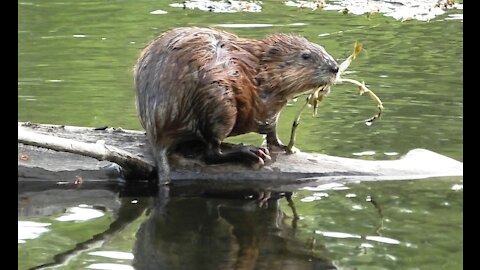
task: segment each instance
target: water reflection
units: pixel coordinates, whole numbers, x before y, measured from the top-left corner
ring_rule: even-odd
[[[141,225],[136,235],[133,265],[136,269],[291,269],[336,269],[332,262],[325,258],[325,254],[315,254],[302,242],[295,238],[296,220],[286,216],[280,205],[280,200],[284,199],[285,194],[280,192],[271,192],[266,200],[265,192],[246,192],[238,192],[236,196],[251,197],[251,199],[240,199],[218,194],[212,198],[173,196],[166,202],[158,197],[153,197],[147,220]]]
[[[114,264],[97,259],[88,265],[88,269],[133,269],[129,265],[136,269],[329,269],[336,269],[325,248],[312,239],[306,243],[296,236],[298,216],[289,192],[272,192],[261,190],[239,190],[226,192],[172,187],[156,187],[147,183],[131,184],[122,187],[84,182],[82,188],[96,194],[100,188],[120,196],[120,205],[114,211],[115,220],[103,231],[82,242],[76,244],[74,248],[64,251],[53,256],[53,261],[29,269],[46,269],[50,267],[67,266],[83,253],[93,256],[115,259],[119,268],[115,268]],[[143,218],[136,231],[132,250],[132,254],[104,249],[109,243],[128,226]],[[45,195],[67,199],[68,190],[57,190],[51,193],[53,185],[45,185],[45,191],[36,184],[35,191],[23,191],[20,197],[25,198],[26,194],[33,201]],[[89,205],[67,208],[75,210],[94,208],[101,201],[90,196]],[[281,200],[287,200],[289,208],[287,215],[281,207]],[[118,259],[127,264],[119,264]],[[25,185],[26,190],[32,185]],[[57,200],[58,204],[66,203]]]
[[[47,232],[49,231],[48,226],[52,225],[49,223],[43,223],[28,221],[18,221],[18,244],[25,243],[27,239],[33,239],[39,237],[42,233]]]
[[[37,225],[44,229],[27,237],[19,235],[19,269],[47,269],[53,266],[67,267],[71,269],[102,269],[116,264],[141,269],[224,269],[336,269],[342,267],[365,269],[410,269],[419,266],[431,269],[449,264],[449,269],[458,269],[462,264],[463,240],[462,236],[463,182],[457,178],[405,181],[400,185],[394,181],[350,185],[326,184],[305,188],[294,193],[273,191],[232,189],[228,192],[210,188],[174,185],[168,190],[142,183],[124,185],[99,181],[84,180],[81,188],[45,181],[19,182],[19,225],[25,225],[23,221],[32,221],[37,223],[25,223],[31,228]],[[99,210],[104,215],[86,220],[58,221],[57,218],[78,207]],[[321,198],[306,202],[302,199],[316,195]]]

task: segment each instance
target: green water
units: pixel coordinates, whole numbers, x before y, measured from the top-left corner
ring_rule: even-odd
[[[310,109],[304,112],[297,134],[297,147],[303,151],[369,159],[395,159],[415,148],[424,148],[463,161],[463,22],[448,20],[443,15],[429,22],[406,21],[400,22],[377,14],[369,17],[346,15],[332,11],[314,11],[284,6],[281,1],[263,1],[262,13],[243,13],[221,14],[179,9],[167,6],[172,1],[81,1],[61,2],[48,0],[19,2],[18,31],[18,95],[18,121],[86,126],[108,126],[141,129],[135,113],[132,68],[140,51],[146,43],[163,31],[176,26],[214,26],[218,24],[272,24],[268,27],[224,28],[243,37],[260,38],[271,32],[294,32],[324,46],[329,53],[340,62],[350,54],[353,44],[357,40],[363,43],[365,50],[351,66],[350,78],[362,80],[382,99],[385,109],[384,116],[371,127],[362,122],[376,112],[375,104],[366,96],[359,96],[355,86],[337,85],[321,105],[317,116],[312,118]],[[350,184],[347,190],[322,191],[330,196],[310,202],[301,201],[316,191],[300,190],[293,197],[300,219],[295,230],[284,224],[278,229],[265,225],[266,239],[261,247],[257,267],[262,270],[268,260],[282,260],[312,269],[324,269],[308,263],[308,256],[332,263],[340,268],[355,269],[463,269],[463,191],[452,191],[451,187],[462,182],[464,178],[436,179],[379,183]],[[56,229],[24,244],[19,244],[19,270],[49,261],[55,254],[85,239],[107,227],[111,219],[103,219],[103,227],[89,220],[84,228],[69,237],[67,224],[54,225]],[[104,249],[131,252],[135,244],[135,234],[148,218],[143,217],[133,223],[111,242],[107,243]],[[279,130],[281,139],[287,142],[292,119],[302,104],[300,99],[282,112]],[[401,244],[390,244],[355,238],[326,237],[314,231],[339,232],[363,236],[379,235],[398,240]],[[66,269],[76,269],[104,259],[80,255]],[[372,204],[365,201],[366,196],[375,196],[383,208],[383,226],[378,232],[377,228],[381,219]],[[247,133],[230,141],[259,144],[263,141],[259,135]],[[180,254],[166,253],[189,265],[197,258],[190,253]],[[199,251],[203,240],[215,241],[206,236],[225,235],[204,232],[203,237],[196,238]],[[278,209],[290,216],[286,200],[280,199]],[[277,237],[293,247],[280,250]],[[156,9],[166,10],[169,14],[155,15],[149,13]],[[186,199],[216,204],[211,198]],[[373,151],[372,155],[358,157],[355,153]],[[262,220],[250,213],[248,217],[258,222]],[[42,221],[52,222],[51,218],[43,217]],[[189,216],[189,207],[182,207]],[[360,247],[363,242],[373,246]],[[228,230],[222,225],[218,225],[221,230]],[[314,238],[316,245],[308,244]],[[351,193],[358,197],[345,196]]]

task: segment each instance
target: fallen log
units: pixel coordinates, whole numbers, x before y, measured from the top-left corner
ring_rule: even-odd
[[[104,140],[99,140],[94,143],[89,143],[66,138],[62,138],[57,136],[38,133],[19,127],[18,138],[18,142],[23,144],[40,147],[48,149],[76,154],[97,159],[98,160],[106,160],[118,164],[131,179],[134,175],[140,178],[150,178],[152,173],[154,170],[154,166],[136,155],[130,153],[114,146],[106,145]]]
[[[212,188],[248,186],[252,187],[306,185],[315,182],[321,183],[363,181],[398,180],[417,179],[446,176],[463,176],[463,163],[450,158],[425,149],[413,149],[398,160],[365,160],[301,152],[294,154],[279,153],[272,155],[272,161],[262,168],[256,169],[237,164],[205,165],[198,161],[175,157],[171,161],[171,176],[173,184],[200,185],[207,185]],[[152,178],[153,158],[144,132],[111,128],[98,129],[85,127],[37,124],[18,122],[18,173],[19,181],[28,179],[66,181],[73,181],[81,177],[84,181],[122,179],[129,181],[138,180],[147,180]],[[80,148],[71,146],[80,146],[86,149],[78,151]],[[58,145],[62,144],[69,146],[63,148]]]

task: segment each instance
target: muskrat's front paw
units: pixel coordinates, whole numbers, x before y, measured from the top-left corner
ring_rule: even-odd
[[[264,161],[266,161],[271,160],[270,151],[266,148],[260,147],[258,148],[250,150],[254,153],[260,158]]]
[[[254,165],[256,167],[260,167],[266,164],[264,163],[272,159],[270,155],[270,151],[268,149],[261,147],[250,147],[249,151],[254,154],[257,158],[257,160]]]

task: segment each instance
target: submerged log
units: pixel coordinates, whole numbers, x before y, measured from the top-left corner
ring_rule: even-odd
[[[206,165],[199,161],[176,157],[171,158],[171,176],[173,184],[195,184],[221,188],[225,186],[247,186],[252,187],[304,185],[314,182],[324,183],[337,182],[394,180],[416,179],[446,176],[463,176],[463,163],[450,158],[425,149],[413,149],[398,160],[364,160],[301,152],[294,154],[279,153],[272,155],[272,161],[262,168],[256,169],[238,164]],[[71,184],[80,178],[84,181],[124,179],[128,181],[147,180],[152,177],[149,167],[154,164],[151,152],[144,132],[110,128],[94,128],[70,126],[34,124],[18,122],[19,137],[18,148],[18,180],[54,180]],[[114,152],[112,160],[116,161],[116,150],[126,155],[128,159],[137,159],[141,161],[136,172],[134,163],[126,163],[119,159],[115,163],[104,160],[111,152],[102,155],[87,157],[75,151],[61,152],[36,146],[41,145],[24,139],[27,137],[41,139],[46,135],[46,139],[57,138],[56,142],[76,142],[86,147],[95,146],[103,147]],[[57,150],[68,151],[50,146],[55,144],[55,139],[49,147]]]

